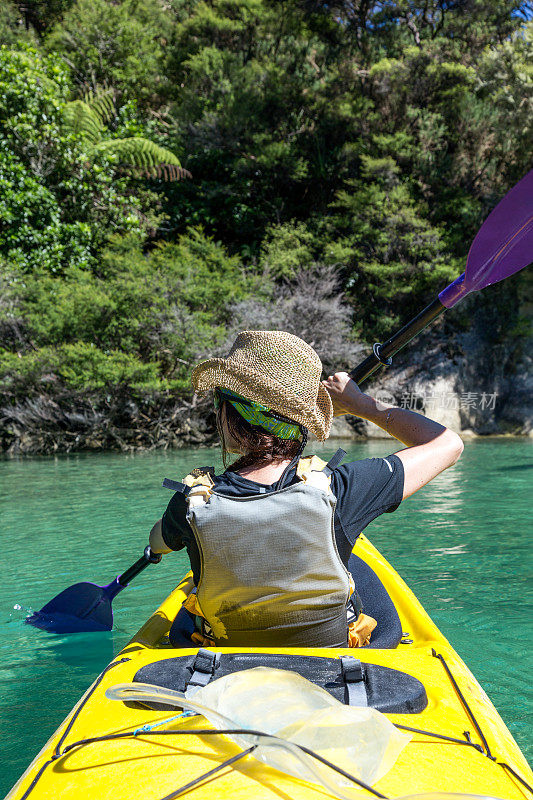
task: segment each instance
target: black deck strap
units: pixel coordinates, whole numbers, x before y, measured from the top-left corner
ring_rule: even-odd
[[[142,737],[180,736],[233,735],[264,736],[268,738],[276,738],[275,736],[262,732],[249,729],[191,729],[187,727],[183,729],[138,731]],[[313,751],[301,745],[297,745],[301,750],[337,772],[375,796],[384,800],[389,800],[384,795]],[[122,740],[130,737],[135,738],[136,733],[131,731],[121,731],[123,732],[78,740],[65,747],[58,757],[64,756],[78,747],[100,742]],[[405,726],[394,722],[397,728],[448,741],[455,744],[474,747],[482,756],[487,757],[479,745],[432,732]],[[506,763],[492,759],[499,766],[508,771],[529,791],[533,793],[533,788],[513,769]],[[31,790],[46,767],[56,759],[52,758],[44,764],[21,800],[25,800]],[[175,792],[167,797],[176,797]]]
[[[112,662],[102,671],[76,708],[57,744],[53,755],[57,757],[60,754],[61,748],[72,728],[80,713],[88,701],[107,673],[115,667],[131,660],[129,657],[124,657],[116,661]]]
[[[429,737],[450,742],[456,744],[471,747],[475,749],[485,757],[487,756],[481,745],[473,742],[469,737],[465,740],[455,738],[445,734],[442,734],[422,729],[404,725],[397,723],[393,723],[396,728],[407,731],[420,734]]]
[[[164,488],[168,488],[175,492],[180,492],[184,494],[189,491],[190,487],[183,483],[168,478],[164,478],[162,485]]]
[[[326,465],[323,470],[324,474],[328,476],[332,473],[335,468],[339,466],[342,461],[347,454],[341,447],[335,453],[328,461]]]
[[[506,763],[499,761],[494,756],[488,756],[481,745],[476,743],[472,742],[468,731],[465,731],[465,741],[442,734],[404,725],[397,723],[393,723],[396,728],[407,731],[417,733],[440,740],[448,741],[460,745],[472,747],[482,755],[508,771],[533,795],[533,787],[526,782],[517,772]]]
[[[505,770],[507,770],[526,788],[529,792],[533,794],[533,787],[526,782],[515,770],[506,763],[497,761],[495,762]]]
[[[345,703],[351,706],[365,707],[368,706],[368,701],[362,666],[360,660],[352,656],[340,656],[342,676],[345,684]]]
[[[200,647],[192,667],[193,672],[186,686],[186,691],[190,694],[194,693],[188,690],[202,687],[208,684],[211,680],[220,662],[220,653],[215,653]]]
[[[482,730],[473,712],[458,685],[456,680],[443,656],[432,649],[432,656],[440,660],[463,706],[476,730],[480,738],[485,749],[486,755],[490,758],[492,758],[492,754],[490,748]]]

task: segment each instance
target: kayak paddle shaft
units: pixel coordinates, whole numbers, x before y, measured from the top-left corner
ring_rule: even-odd
[[[121,575],[117,579],[118,583],[123,587],[126,587],[130,582],[133,579],[152,563],[160,563],[162,556],[161,554],[153,554],[149,545],[145,548],[143,556],[130,567]]]
[[[470,292],[477,291],[511,276],[533,262],[533,169],[528,174],[512,188],[491,212],[476,235],[468,254],[465,271],[440,293],[438,297],[400,330],[383,344],[377,343],[373,345],[373,353],[348,374],[359,385],[381,366],[390,366],[393,356],[444,311],[453,307]]]
[[[437,298],[383,344],[377,343],[373,345],[373,353],[369,356],[348,374],[358,385],[369,377],[381,366],[390,366],[393,356],[397,353],[411,340],[447,309]]]

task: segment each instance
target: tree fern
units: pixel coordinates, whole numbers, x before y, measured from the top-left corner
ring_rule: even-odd
[[[102,125],[108,124],[112,120],[116,113],[114,89],[99,89],[95,92],[89,90],[85,93],[83,100],[101,120]]]
[[[67,103],[63,111],[66,127],[72,132],[79,135],[87,141],[96,145],[102,138],[102,134],[106,126],[116,113],[113,90],[100,89],[95,92],[88,90],[81,99]]]
[[[94,146],[94,151],[106,152],[117,156],[121,165],[139,169],[146,175],[152,177],[163,177],[167,180],[177,180],[191,177],[190,173],[182,167],[178,158],[170,151],[143,137],[130,137],[121,139],[108,140],[100,142]]]
[[[70,132],[78,135],[91,144],[96,144],[100,141],[104,127],[98,113],[85,102],[81,100],[76,100],[66,104],[63,111],[65,125]]]
[[[85,93],[82,100],[76,100],[66,104],[63,112],[65,125],[67,129],[83,138],[91,147],[92,152],[105,152],[116,156],[120,166],[134,169],[147,177],[160,178],[169,181],[174,181],[192,177],[190,173],[182,167],[177,157],[169,150],[143,137],[132,137],[112,139],[102,139],[107,125],[116,114],[113,90],[99,90],[95,92],[89,91]]]

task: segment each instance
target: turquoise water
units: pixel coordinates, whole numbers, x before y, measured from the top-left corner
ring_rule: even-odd
[[[22,624],[27,609],[37,609],[62,589],[82,579],[105,584],[141,556],[150,528],[165,508],[171,493],[159,487],[164,476],[179,478],[195,465],[218,462],[218,451],[203,449],[128,455],[106,454],[0,461],[3,544],[0,598],[0,706],[1,758],[0,797],[11,786],[90,683],[170,591],[187,565],[186,554],[172,554],[146,571],[114,601],[115,629],[107,634],[51,635]],[[533,441],[505,439],[469,442],[459,463],[405,503],[393,515],[385,515],[368,527],[366,533],[399,571],[481,682],[524,751],[533,753],[531,723],[533,691],[531,684],[531,607],[527,605],[527,581],[530,576],[531,502],[533,470]],[[381,441],[350,446],[350,458],[387,455],[391,444]],[[336,445],[314,449],[322,455],[332,453]]]

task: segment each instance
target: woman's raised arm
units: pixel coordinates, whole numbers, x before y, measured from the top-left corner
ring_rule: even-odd
[[[404,486],[403,499],[411,495],[457,461],[463,450],[463,442],[458,434],[425,416],[409,410],[376,402],[374,398],[361,392],[356,383],[344,372],[339,372],[322,382],[330,394],[336,415],[351,414],[373,422],[404,444],[407,448],[396,453],[404,465]]]

